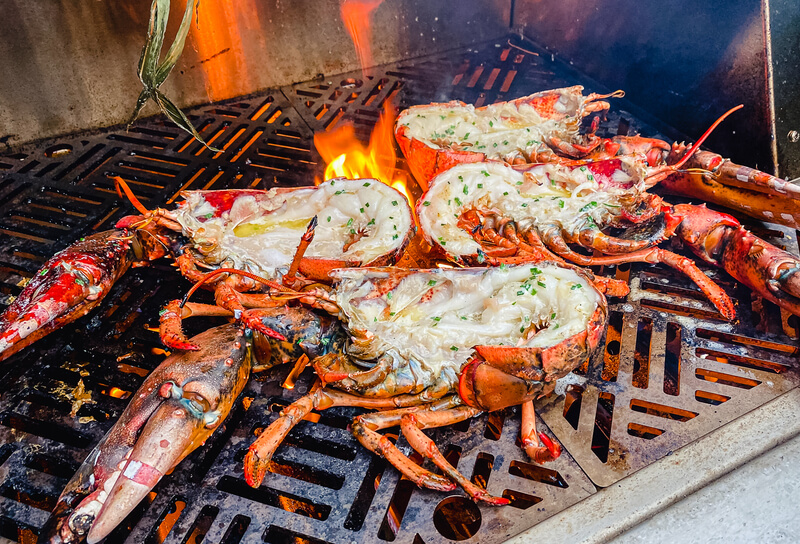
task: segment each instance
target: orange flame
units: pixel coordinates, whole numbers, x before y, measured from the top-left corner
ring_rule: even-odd
[[[365,146],[357,139],[354,127],[349,124],[344,124],[329,132],[319,132],[314,135],[314,143],[323,160],[327,164],[324,174],[324,181],[341,176],[351,179],[364,178],[375,178],[401,192],[413,208],[413,199],[407,185],[408,180],[405,172],[395,169],[397,158],[394,142],[394,109],[387,99],[382,113],[370,137],[369,145]]]
[[[372,57],[370,44],[371,39],[370,15],[384,0],[342,0],[340,7],[341,16],[354,44],[359,60],[363,75],[368,76],[368,68],[374,66],[374,62]]]

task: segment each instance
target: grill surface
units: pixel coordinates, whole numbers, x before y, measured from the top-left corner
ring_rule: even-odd
[[[518,448],[519,416],[515,410],[481,416],[464,425],[428,432],[460,471],[514,502],[507,508],[473,507],[460,491],[448,495],[418,489],[360,446],[345,428],[357,409],[331,409],[301,423],[278,450],[264,484],[255,491],[242,478],[242,457],[256,434],[273,420],[280,408],[307,391],[314,377],[307,370],[293,391],[282,390],[283,367],[253,378],[245,391],[252,404],[239,402],[222,428],[157,486],[150,498],[109,538],[109,542],[185,543],[306,542],[500,542],[796,386],[797,319],[784,317],[774,305],[757,301],[723,272],[709,271],[737,301],[740,324],[726,324],[692,285],[663,268],[635,266],[604,271],[631,280],[632,296],[611,304],[611,321],[605,344],[588,368],[573,374],[564,394],[544,400],[539,410],[548,427],[565,447],[565,455],[546,467],[532,466]],[[129,133],[121,129],[56,140],[0,160],[0,290],[8,303],[47,258],[79,237],[109,228],[131,208],[116,196],[109,176],[122,175],[147,207],[173,203],[179,190],[307,185],[322,172],[311,135],[350,120],[365,140],[387,99],[402,106],[457,98],[480,105],[579,82],[592,91],[604,90],[542,51],[534,55],[501,42],[377,68],[369,80],[353,72],[191,110],[189,114],[206,139],[223,152],[214,154],[161,120],[140,121]],[[159,306],[189,287],[166,262],[128,273],[95,312],[8,360],[0,370],[0,537],[31,543],[73,471],[121,413],[146,374],[162,361],[157,335],[146,329],[156,324]],[[672,135],[623,103],[615,103],[601,131]],[[795,253],[797,234],[789,229],[750,223],[752,230]],[[413,242],[402,264],[423,266],[428,260]],[[92,402],[74,403],[81,383]],[[206,320],[188,324],[192,334],[210,325]],[[401,437],[400,448],[411,452]]]

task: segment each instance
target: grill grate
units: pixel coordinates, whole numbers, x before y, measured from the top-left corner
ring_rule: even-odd
[[[725,324],[693,286],[658,266],[610,269],[618,277],[631,280],[632,296],[613,305],[606,343],[586,372],[574,374],[563,395],[547,398],[539,408],[543,419],[567,451],[544,469],[530,464],[518,447],[519,415],[516,409],[483,416],[455,427],[428,432],[445,454],[466,475],[514,503],[506,508],[475,507],[458,492],[445,494],[420,490],[358,444],[346,428],[356,409],[332,409],[312,416],[293,430],[277,452],[264,485],[253,491],[242,478],[242,457],[255,435],[276,417],[276,411],[308,390],[314,375],[305,371],[292,392],[279,388],[286,369],[275,369],[253,378],[229,418],[205,446],[189,456],[109,538],[109,542],[183,543],[292,542],[500,542],[552,515],[760,405],[797,385],[798,322],[768,303],[751,302],[750,293],[716,270],[709,271],[737,301],[741,323]],[[0,292],[6,304],[49,256],[85,234],[109,228],[131,209],[115,195],[110,176],[121,175],[147,207],[173,203],[181,189],[305,186],[322,171],[312,141],[313,133],[350,121],[365,141],[386,101],[407,105],[456,99],[480,105],[579,82],[598,92],[597,85],[526,42],[523,51],[503,41],[376,68],[369,79],[352,72],[194,109],[188,114],[205,138],[222,151],[214,154],[162,120],[144,120],[131,129],[88,133],[48,142],[0,159]],[[189,287],[166,262],[127,273],[93,314],[53,334],[0,366],[0,537],[31,543],[64,485],[92,447],[120,415],[130,395],[163,358],[157,336],[147,328],[156,324],[159,306]],[[676,135],[629,106],[615,106],[601,131]],[[796,253],[796,232],[759,223],[757,233]],[[402,263],[422,266],[428,261],[416,241]],[[206,320],[187,323],[191,335],[210,325]],[[83,387],[92,402],[75,403]],[[397,444],[408,453],[408,444],[400,437]]]

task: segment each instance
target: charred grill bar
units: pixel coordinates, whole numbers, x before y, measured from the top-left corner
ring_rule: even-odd
[[[545,467],[533,465],[518,447],[519,413],[515,410],[485,415],[467,423],[428,432],[449,460],[475,482],[513,501],[507,508],[476,507],[458,491],[449,495],[419,489],[361,447],[346,429],[354,409],[330,409],[297,426],[277,452],[264,485],[252,490],[242,478],[242,459],[248,445],[282,408],[307,391],[314,376],[307,370],[291,390],[281,389],[285,368],[254,376],[223,427],[156,487],[147,501],[109,538],[109,542],[314,542],[502,542],[790,390],[800,383],[796,363],[800,323],[768,302],[752,300],[750,292],[716,269],[706,270],[737,302],[740,323],[727,325],[693,285],[664,268],[636,265],[604,271],[631,282],[632,297],[612,301],[606,342],[587,369],[581,369],[561,394],[545,400],[538,410],[547,427],[566,449],[561,458]],[[48,257],[83,235],[109,228],[131,208],[114,193],[111,176],[122,175],[147,207],[170,204],[181,189],[239,188],[307,185],[323,172],[311,136],[349,121],[366,140],[386,101],[401,106],[456,99],[480,105],[514,98],[539,90],[577,84],[597,93],[608,90],[532,43],[514,36],[378,67],[367,77],[357,70],[188,110],[194,124],[222,153],[213,153],[158,118],[138,122],[132,130],[115,129],[56,139],[0,158],[0,290],[8,302]],[[68,478],[121,412],[146,375],[164,359],[157,336],[147,328],[157,326],[159,305],[189,287],[170,266],[159,263],[127,274],[92,314],[11,358],[0,369],[0,537],[32,543]],[[615,102],[600,132],[604,136],[624,133],[683,138],[627,102]],[[790,229],[748,221],[748,227],[764,238],[797,254],[797,235]],[[413,243],[401,265],[412,266],[428,262],[419,244]],[[208,320],[189,322],[192,335],[208,326]]]

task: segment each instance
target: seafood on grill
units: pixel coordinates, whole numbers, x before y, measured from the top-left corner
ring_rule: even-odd
[[[584,118],[608,110],[610,105],[604,98],[624,96],[622,91],[604,95],[594,93],[584,96],[582,85],[536,93],[511,101],[477,108],[459,101],[412,106],[397,117],[395,135],[412,172],[423,188],[438,174],[456,164],[467,162],[483,162],[487,160],[502,160],[510,163],[549,162],[557,160],[557,156],[582,157],[596,148],[602,141],[594,132],[598,126],[599,117],[595,117],[588,132],[581,133],[581,125]]]
[[[274,422],[253,442],[245,459],[245,478],[254,488],[261,484],[273,453],[293,426],[311,411],[337,406],[354,406],[380,410],[355,417],[350,428],[364,447],[382,456],[419,486],[448,492],[459,485],[475,500],[497,505],[509,503],[474,484],[450,465],[422,430],[456,423],[485,412],[522,404],[523,430],[522,443],[529,456],[540,463],[557,458],[561,448],[544,434],[536,432],[532,400],[549,393],[560,378],[587,361],[603,333],[607,319],[607,302],[583,271],[549,262],[531,264],[484,268],[413,270],[393,268],[344,269],[333,272],[336,281],[328,299],[336,305],[348,337],[343,344],[322,339],[315,343],[305,331],[297,331],[305,344],[331,346],[322,356],[310,357],[319,379],[310,393],[285,408]],[[378,430],[399,425],[410,446],[440,468],[443,475],[434,474],[413,462]]]
[[[539,463],[557,458],[561,450],[547,435],[536,431],[532,400],[553,390],[556,380],[584,363],[598,345],[607,321],[606,300],[582,271],[543,261],[535,265],[505,266],[491,269],[415,270],[392,268],[343,269],[332,272],[336,282],[326,301],[338,310],[338,316],[316,312],[302,306],[255,309],[265,326],[279,333],[283,342],[237,324],[220,325],[191,339],[200,349],[172,355],[148,376],[116,424],[93,450],[65,488],[42,533],[51,543],[98,542],[107,536],[172,468],[204,442],[224,421],[252,373],[300,355],[308,358],[320,377],[310,393],[288,406],[251,446],[244,463],[246,481],[256,487],[262,482],[272,455],[291,428],[311,411],[336,406],[356,406],[381,410],[356,417],[351,426],[353,434],[368,449],[383,456],[420,486],[448,492],[460,484],[473,499],[496,505],[509,503],[470,482],[447,462],[422,429],[453,424],[483,412],[523,404],[522,446]],[[438,465],[445,475],[437,475],[417,465],[377,431],[399,424],[412,447]]]
[[[692,260],[657,247],[661,241],[675,235],[701,258],[724,269],[732,276],[765,298],[800,316],[800,260],[750,233],[729,215],[712,211],[704,206],[681,205],[671,206],[658,197],[645,191],[646,170],[636,158],[623,157],[571,166],[554,163],[513,167],[497,162],[459,164],[437,176],[417,204],[420,226],[427,240],[454,261],[472,263],[495,262],[535,259],[563,259],[581,266],[617,264],[631,262],[663,263],[679,270],[692,279],[726,319],[735,318],[734,305],[725,292],[698,268]],[[572,245],[599,252],[600,256],[589,255],[572,249]],[[606,234],[611,229],[620,230],[618,235]]]
[[[242,301],[249,291],[260,290],[264,284],[234,272],[254,274],[274,281],[268,287],[281,291],[283,284],[297,286],[312,281],[325,281],[331,269],[345,266],[390,265],[400,256],[416,230],[411,210],[405,198],[394,189],[374,179],[349,180],[340,178],[327,181],[316,187],[277,188],[266,191],[244,190],[183,191],[184,199],[175,210],[146,210],[123,183],[119,183],[142,215],[124,217],[114,230],[99,233],[82,239],[53,257],[31,279],[21,293],[0,317],[0,361],[49,333],[87,313],[98,304],[130,266],[139,266],[161,257],[174,258],[185,277],[194,282],[206,276],[205,271],[223,268],[233,272],[219,275],[205,285],[214,290],[217,301],[223,309],[241,313],[244,322],[266,334],[271,332],[247,311]],[[197,349],[180,335],[168,336],[169,348]],[[298,271],[307,281],[297,281]]]
[[[663,140],[638,136],[620,136],[601,138],[596,135],[598,116],[594,118],[585,134],[580,134],[580,117],[589,113],[604,113],[609,107],[608,102],[594,102],[605,95],[582,95],[582,86],[540,92],[530,96],[477,109],[459,102],[413,106],[398,116],[395,134],[412,171],[424,189],[437,174],[459,163],[498,160],[517,165],[550,162],[569,164],[627,156],[637,159],[648,171],[646,183],[648,187],[658,183],[665,191],[723,206],[761,220],[800,229],[800,186],[755,169],[739,165],[715,153],[698,149],[707,136],[724,118],[743,106],[738,106],[725,113],[691,146],[676,142],[671,144]],[[587,104],[588,108],[571,108],[569,104]],[[557,114],[551,114],[545,104],[551,104]],[[622,96],[622,91],[618,91],[610,96]]]

